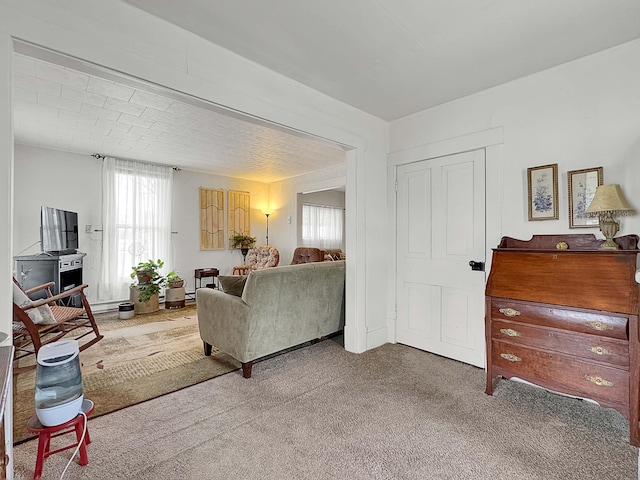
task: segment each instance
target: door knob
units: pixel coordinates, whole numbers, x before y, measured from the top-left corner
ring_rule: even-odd
[[[475,271],[485,271],[485,263],[483,262],[470,261],[469,264],[472,270]]]

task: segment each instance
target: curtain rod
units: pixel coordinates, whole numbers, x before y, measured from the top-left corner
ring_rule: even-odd
[[[92,157],[99,160],[103,160],[105,159],[105,155],[99,154],[100,153],[96,153],[89,155]],[[167,166],[169,165],[156,163],[136,160],[132,160],[132,161],[136,161],[141,163],[145,163],[151,165],[163,166]],[[171,168],[175,171],[180,171],[182,170],[178,167],[173,166],[169,167]]]

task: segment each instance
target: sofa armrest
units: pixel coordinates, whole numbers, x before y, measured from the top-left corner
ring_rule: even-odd
[[[247,326],[249,315],[249,306],[239,297],[208,288],[201,288],[196,290],[196,305],[200,335],[203,341],[229,354],[238,360],[243,361],[243,351],[248,339],[249,330]]]

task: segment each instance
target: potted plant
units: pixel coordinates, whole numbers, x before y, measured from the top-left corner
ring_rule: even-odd
[[[166,279],[168,288],[178,288],[183,287],[184,283],[184,279],[178,274],[173,271],[168,274]]]
[[[231,248],[237,248],[244,249],[244,248],[248,249],[253,247],[256,242],[256,238],[246,234],[242,233],[235,233],[230,239]]]
[[[244,259],[246,260],[246,256],[248,252],[248,250],[254,246],[256,242],[256,238],[246,234],[242,233],[235,233],[230,239],[231,248],[238,248],[240,249]]]
[[[165,302],[164,304],[166,309],[177,308],[183,308],[185,305],[185,295],[184,280],[180,275],[173,271],[168,274],[166,279]]]
[[[151,259],[145,262],[141,262],[132,268],[132,272],[130,275],[132,279],[137,279],[137,283],[132,283],[131,288],[131,299],[134,303],[136,313],[146,313],[158,310],[158,298],[160,290],[166,283],[166,278],[160,274],[160,269],[164,266],[164,262],[159,259],[155,261]]]

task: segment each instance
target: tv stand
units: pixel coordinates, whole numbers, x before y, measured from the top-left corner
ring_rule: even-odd
[[[83,258],[87,255],[83,253],[60,254],[48,252],[42,254],[13,257],[16,262],[17,282],[26,290],[50,282],[56,283],[51,290],[53,295],[63,292],[83,283]],[[69,297],[67,306],[82,307],[80,295]],[[44,298],[44,293],[33,295],[32,299]]]

